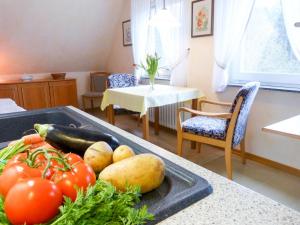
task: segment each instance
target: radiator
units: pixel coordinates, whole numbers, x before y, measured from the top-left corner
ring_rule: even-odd
[[[176,130],[177,116],[177,109],[180,107],[182,107],[186,104],[182,103],[178,103],[174,104],[163,106],[159,108],[159,124],[162,126],[172,129]],[[152,122],[154,122],[154,110],[152,107],[149,112],[149,120]],[[186,119],[187,115],[183,114],[183,120]]]

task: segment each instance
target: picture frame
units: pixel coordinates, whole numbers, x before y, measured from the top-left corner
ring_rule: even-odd
[[[131,21],[129,20],[124,21],[122,23],[123,39],[123,46],[132,46],[131,31]]]
[[[191,37],[193,38],[198,37],[209,36],[213,35],[214,9],[214,0],[197,0],[192,2],[191,23]]]

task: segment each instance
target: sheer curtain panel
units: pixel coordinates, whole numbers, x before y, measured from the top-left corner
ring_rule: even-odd
[[[298,0],[281,0],[282,8],[283,15],[286,29],[289,41],[293,51],[293,52],[299,61],[300,59],[300,27],[295,26],[295,24],[300,22],[300,1]]]
[[[131,22],[132,42],[132,46],[134,62],[135,64],[139,64],[145,59],[147,52],[146,53],[148,38],[149,26],[148,26],[150,14],[150,0],[131,0]],[[141,69],[137,68],[136,69],[135,73],[138,79],[141,75],[143,71]]]
[[[187,82],[188,65],[189,31],[189,19],[190,21],[189,12],[189,1],[185,0],[166,0],[166,7],[174,18],[178,21],[178,25],[168,27],[164,26],[158,27],[160,36],[161,37],[162,47],[164,54],[166,66],[170,69],[170,84],[174,86],[186,86]],[[162,7],[162,0],[156,0],[160,3],[158,7]]]
[[[213,87],[216,92],[222,92],[226,88],[228,81],[228,66],[244,35],[255,1],[256,0],[215,0],[214,23],[214,55],[215,59],[213,73]]]

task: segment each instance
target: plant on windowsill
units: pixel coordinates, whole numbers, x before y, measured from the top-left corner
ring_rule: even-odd
[[[159,66],[158,68],[160,58],[159,58],[157,54],[155,52],[155,55],[147,55],[146,60],[146,64],[145,66],[142,62],[139,66],[141,68],[148,74],[149,78],[149,83],[152,90],[154,90],[154,86],[155,78],[158,72]]]

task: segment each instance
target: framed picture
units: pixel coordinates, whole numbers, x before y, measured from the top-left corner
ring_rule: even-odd
[[[130,20],[127,20],[122,23],[123,37],[123,46],[130,46],[132,45],[131,32],[131,24]]]
[[[192,11],[191,15],[192,19],[191,24],[191,36],[194,37],[208,36],[213,35],[213,16],[214,0],[197,0],[192,2]]]

